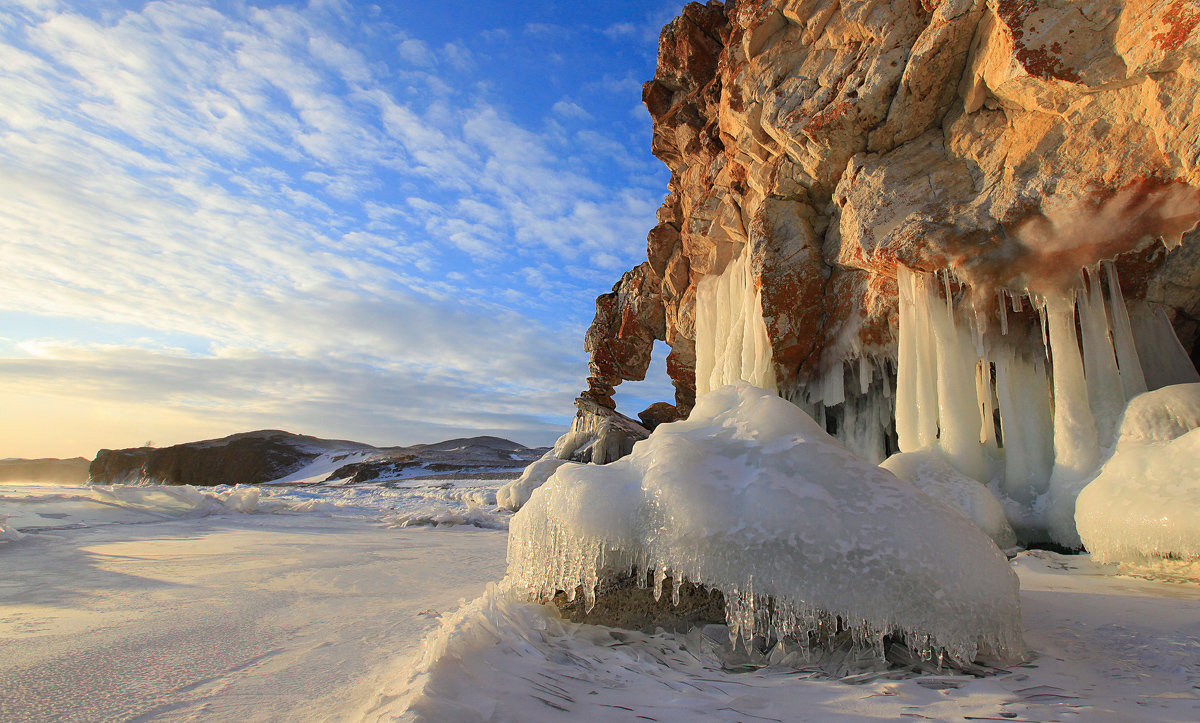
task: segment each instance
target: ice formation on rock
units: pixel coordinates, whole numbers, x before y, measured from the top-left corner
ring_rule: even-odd
[[[515,511],[525,504],[534,490],[541,486],[557,469],[568,461],[558,457],[555,451],[551,450],[538,460],[526,467],[519,478],[508,483],[499,488],[497,492],[497,505],[502,508]]]
[[[576,399],[577,413],[569,430],[557,439],[552,450],[526,467],[519,478],[501,487],[497,493],[497,504],[504,509],[516,511],[528,500],[532,491],[542,485],[557,468],[566,461],[590,463],[601,465],[614,461],[628,454],[636,441],[646,438],[650,432],[635,421],[585,396]]]
[[[1010,550],[1016,546],[1017,538],[1006,517],[1004,509],[997,496],[981,483],[961,473],[948,463],[938,450],[928,448],[920,451],[901,453],[891,456],[880,465],[901,479],[910,482],[931,497],[955,507],[985,532],[1001,550]]]
[[[1082,542],[1098,561],[1142,564],[1167,557],[1191,565],[1200,560],[1200,478],[1196,467],[1200,457],[1200,382],[1167,387],[1141,395],[1130,402],[1123,419],[1115,452],[1078,496],[1075,517]]]
[[[771,346],[763,319],[761,293],[755,286],[750,267],[750,254],[744,246],[738,257],[729,263],[720,275],[707,276],[699,282],[696,295],[696,392],[699,396],[723,385],[745,380],[765,389],[776,390]]]
[[[1112,265],[1105,264],[1103,286],[1099,267],[1085,271],[1076,287],[1027,290],[1015,297],[1002,289],[994,302],[968,286],[953,284],[948,272],[936,277],[897,266],[900,307],[895,416],[898,445],[903,453],[936,448],[956,470],[1001,492],[1010,521],[1027,541],[1046,537],[1069,548],[1082,546],[1075,528],[1074,500],[1092,477],[1115,441],[1117,423],[1128,399],[1160,381],[1180,379],[1194,370],[1166,321],[1145,310],[1146,324],[1132,325]],[[1149,329],[1138,336],[1134,330],[1141,325]]]
[[[578,587],[590,602],[602,575],[652,572],[659,591],[667,575],[720,589],[724,595],[732,635],[792,641],[832,633],[839,622],[863,644],[881,646],[886,634],[902,632],[909,647],[926,655],[947,654],[952,661],[969,662],[981,652],[1012,660],[1023,652],[1016,577],[995,545],[969,520],[889,473],[851,454],[799,408],[769,392],[741,382],[702,396],[688,420],[662,425],[630,455],[607,466],[568,464],[560,467],[511,520],[508,571],[513,584],[542,600],[561,590],[573,598]]]

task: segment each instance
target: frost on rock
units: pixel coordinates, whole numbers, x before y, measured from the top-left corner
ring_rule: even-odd
[[[952,506],[973,522],[990,537],[1001,550],[1009,550],[1016,547],[1017,542],[1015,533],[1007,520],[1003,506],[994,493],[981,483],[962,474],[947,462],[938,450],[925,449],[919,451],[895,454],[879,465],[901,479],[910,482],[931,497]]]
[[[1200,477],[1197,473],[1197,462],[1200,458],[1200,383],[1170,386],[1141,395],[1130,402],[1121,425],[1117,448],[1094,479],[1081,492],[1076,503],[1076,522],[1083,543],[1097,561],[1142,565],[1174,561],[1177,567],[1192,567],[1192,576],[1200,570]]]
[[[649,435],[649,431],[635,421],[583,395],[576,400],[577,413],[568,432],[559,437],[552,450],[525,468],[520,477],[500,488],[497,493],[497,505],[515,512],[528,500],[532,492],[543,484],[557,468],[567,461],[590,463],[601,465],[612,462],[630,453],[635,443]]]
[[[722,591],[731,634],[749,642],[756,636],[789,644],[825,639],[842,626],[860,642],[882,651],[885,634],[902,633],[909,648],[928,658],[946,654],[953,663],[967,664],[981,654],[1008,661],[1023,655],[1017,579],[1001,553],[979,529],[959,513],[935,503],[910,484],[850,453],[796,406],[760,388],[738,382],[702,397],[688,420],[661,425],[627,457],[606,466],[568,464],[561,467],[511,520],[508,573],[513,584],[539,600],[549,600],[559,590],[573,598],[578,587],[590,604],[602,576],[652,572],[657,594],[668,574],[680,585],[684,579]]]

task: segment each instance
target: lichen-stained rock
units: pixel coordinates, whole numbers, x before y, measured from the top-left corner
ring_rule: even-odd
[[[652,150],[671,170],[668,193],[648,241],[648,269],[624,289],[662,307],[669,368],[681,413],[690,409],[694,395],[696,284],[718,273],[748,245],[781,390],[793,396],[816,378],[853,357],[896,358],[896,262],[923,271],[947,270],[981,297],[1008,290],[1046,289],[1072,282],[1080,267],[1115,258],[1125,296],[1162,305],[1195,361],[1200,352],[1200,90],[1200,0],[734,0],[690,5],[661,32],[657,73],[642,91],[653,122]],[[606,401],[622,379],[641,378],[644,344],[621,336],[616,306],[600,308],[587,345],[593,356],[592,397]]]
[[[644,427],[651,432],[661,424],[673,422],[683,418],[679,411],[674,405],[664,402],[657,402],[638,413],[638,417]]]

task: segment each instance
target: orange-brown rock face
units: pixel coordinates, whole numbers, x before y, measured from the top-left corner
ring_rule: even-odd
[[[749,252],[780,390],[793,396],[826,371],[854,358],[895,359],[897,262],[924,272],[945,269],[981,299],[999,290],[1041,292],[1074,284],[1081,268],[1115,258],[1127,297],[1163,304],[1195,360],[1200,336],[1200,216],[1200,3],[1196,0],[899,0],[734,0],[690,5],[661,32],[657,76],[642,91],[654,125],[652,151],[672,170],[668,194],[648,238],[648,261],[625,275],[612,294],[602,296],[586,343],[593,360],[588,395],[610,406],[613,385],[644,377],[654,339],[664,339],[673,350],[667,364],[681,413],[694,403],[697,283]]]

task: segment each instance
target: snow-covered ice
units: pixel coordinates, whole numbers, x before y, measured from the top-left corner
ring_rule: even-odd
[[[632,721],[643,715],[662,721],[856,720],[901,718],[1126,721],[1196,721],[1200,713],[1200,586],[1123,578],[1083,556],[1025,553],[1011,565],[1020,577],[1024,631],[1032,661],[987,678],[880,671],[840,679],[818,670],[764,668],[736,673],[712,653],[725,634],[651,635],[564,622],[552,608],[521,601],[500,589],[484,589],[505,574],[506,533],[471,525],[395,528],[409,514],[468,516],[472,507],[506,521],[509,513],[493,507],[497,481],[458,480],[437,485],[261,488],[262,500],[286,503],[272,513],[218,510],[174,516],[140,496],[141,508],[98,501],[90,488],[0,484],[0,514],[13,514],[6,527],[28,531],[17,540],[0,545],[0,720],[215,720]],[[204,488],[216,498],[234,488]]]
[[[299,511],[312,487],[291,495],[292,508],[285,514],[252,514],[222,510],[179,516],[173,503],[151,508],[146,497],[130,507],[105,505],[78,490],[38,489],[29,503],[15,502],[20,485],[0,487],[0,510],[24,504],[29,533],[0,547],[0,721],[190,720],[342,720],[387,681],[383,676],[396,658],[418,651],[422,636],[436,627],[439,616],[481,593],[486,583],[504,573],[505,532],[472,526],[397,529],[386,522],[399,498],[381,490],[373,499],[387,506],[370,507],[367,494],[350,499],[335,488],[319,511]]]
[[[497,496],[499,507],[513,511],[517,510],[527,502],[533,491],[545,483],[554,472],[567,461],[558,457],[556,450],[551,450],[526,468],[519,478],[505,485],[498,490]]]
[[[635,445],[631,455],[604,466],[572,464],[561,466],[512,519],[508,571],[515,585],[544,600],[561,590],[572,599],[578,586],[589,600],[604,574],[655,571],[657,588],[668,575],[722,590],[733,633],[749,640],[757,633],[779,641],[828,630],[837,615],[863,644],[883,649],[884,635],[901,632],[911,649],[968,664],[980,650],[998,659],[1018,659],[1022,652],[1016,579],[996,545],[958,511],[937,502],[894,475],[851,454],[799,408],[771,393],[744,382],[724,387],[701,397],[688,420],[659,426],[649,438]]]

